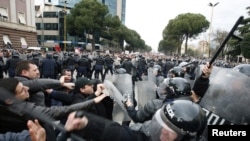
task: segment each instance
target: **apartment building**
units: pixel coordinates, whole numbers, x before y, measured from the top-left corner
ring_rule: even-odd
[[[0,0],[0,49],[24,49],[28,47],[29,46],[37,46],[37,36],[35,23],[35,13],[34,0]]]
[[[59,47],[63,50],[69,49],[73,47],[80,47],[85,45],[86,39],[82,39],[77,37],[73,37],[68,34],[67,35],[66,26],[66,20],[64,17],[65,14],[70,12],[70,9],[74,7],[75,4],[81,1],[82,0],[40,0],[40,2],[36,4],[35,9],[36,16],[35,21],[36,21],[37,37],[38,41],[41,46],[50,47]],[[126,0],[97,0],[100,2],[108,6],[109,10],[112,15],[118,15],[123,23],[125,23],[125,10]],[[91,35],[87,37],[91,38]]]

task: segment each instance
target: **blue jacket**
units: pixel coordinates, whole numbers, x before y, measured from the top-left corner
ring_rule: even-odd
[[[16,133],[12,132],[8,132],[4,134],[0,134],[0,141],[31,141],[30,135],[28,130],[24,130],[21,132]]]

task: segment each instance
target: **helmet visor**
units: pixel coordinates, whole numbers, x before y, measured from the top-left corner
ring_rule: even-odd
[[[166,88],[169,84],[169,78],[164,79],[162,82],[161,82],[157,88],[157,95],[158,95],[160,99],[165,99],[167,95],[167,91]]]
[[[159,109],[154,116],[150,124],[150,129],[151,137],[152,141],[172,141],[177,139],[178,135],[175,131],[170,128],[167,124],[165,124],[160,115],[160,109]]]
[[[163,81],[162,84],[161,82],[157,88],[157,93],[161,100],[163,98],[164,100],[167,94],[166,87],[166,85]]]

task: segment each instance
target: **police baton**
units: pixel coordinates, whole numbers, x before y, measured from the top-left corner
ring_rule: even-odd
[[[221,45],[218,49],[215,54],[210,61],[209,64],[210,65],[213,63],[220,53],[224,47],[226,43],[227,43],[231,36],[235,35],[233,34],[235,30],[236,30],[238,26],[242,21],[244,18],[243,16],[240,16],[231,30],[224,40]]]

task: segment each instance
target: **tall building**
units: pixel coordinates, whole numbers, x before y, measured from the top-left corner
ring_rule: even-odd
[[[34,0],[0,0],[0,49],[18,49],[27,48],[27,46],[37,46],[36,32],[35,19],[35,13]]]
[[[114,16],[116,16],[117,15],[120,19],[123,24],[125,23],[125,19],[126,5],[126,0],[100,0],[98,1],[106,5],[107,5],[108,8],[111,15],[112,14]]]
[[[69,13],[71,8],[73,8],[75,4],[81,1],[82,0],[41,0],[39,1],[41,2],[36,4],[36,20],[37,36],[38,42],[42,45],[40,46],[50,47],[59,46],[64,50],[70,46],[77,46],[85,44],[85,41],[76,39],[75,37],[71,37],[67,34],[66,29],[66,18],[64,18],[65,12]],[[100,2],[108,6],[109,10],[112,15],[117,15],[121,20],[124,25],[125,21],[125,12],[126,0],[97,0]]]
[[[65,31],[66,26],[64,26],[66,22],[65,16],[73,6],[81,0],[41,0],[35,4],[36,22],[37,35],[37,39],[40,45],[46,47],[52,47],[59,46],[59,45],[63,46],[65,40],[66,43],[66,41],[67,33],[63,31]]]

